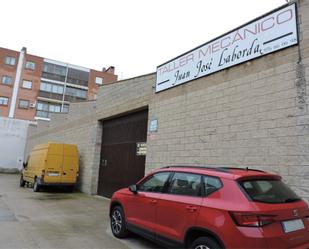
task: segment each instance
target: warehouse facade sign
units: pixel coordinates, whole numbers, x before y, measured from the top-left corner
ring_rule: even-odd
[[[156,92],[164,90],[210,74],[230,67],[262,56],[294,45],[298,43],[296,4],[292,4],[276,10],[259,18],[207,43],[169,61],[157,67]]]

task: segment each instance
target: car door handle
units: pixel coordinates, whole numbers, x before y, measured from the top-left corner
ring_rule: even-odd
[[[190,212],[195,212],[197,209],[197,207],[188,205],[187,207],[186,205],[186,209]]]
[[[157,202],[157,200],[151,200],[150,203],[151,204],[155,205]]]

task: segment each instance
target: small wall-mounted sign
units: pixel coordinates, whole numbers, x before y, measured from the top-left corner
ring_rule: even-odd
[[[150,120],[149,128],[149,132],[157,132],[158,128],[158,120],[157,119],[154,119]]]
[[[136,153],[137,156],[145,156],[147,152],[147,146],[146,142],[137,142]]]

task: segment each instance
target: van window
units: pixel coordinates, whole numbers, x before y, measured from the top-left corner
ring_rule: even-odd
[[[268,180],[262,179],[260,180],[249,180],[240,182],[241,186],[248,195],[253,201],[267,203],[285,203],[299,201],[300,199],[293,190],[292,190],[285,184],[280,180]]]

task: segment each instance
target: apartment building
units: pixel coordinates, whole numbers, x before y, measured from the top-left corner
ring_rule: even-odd
[[[6,117],[27,120],[50,120],[50,113],[67,113],[70,107],[70,103],[96,99],[97,93],[101,85],[117,81],[117,75],[115,75],[115,70],[112,66],[106,69],[99,71],[63,62],[53,60],[34,55],[28,54],[25,47],[20,52],[0,47],[0,117]]]

